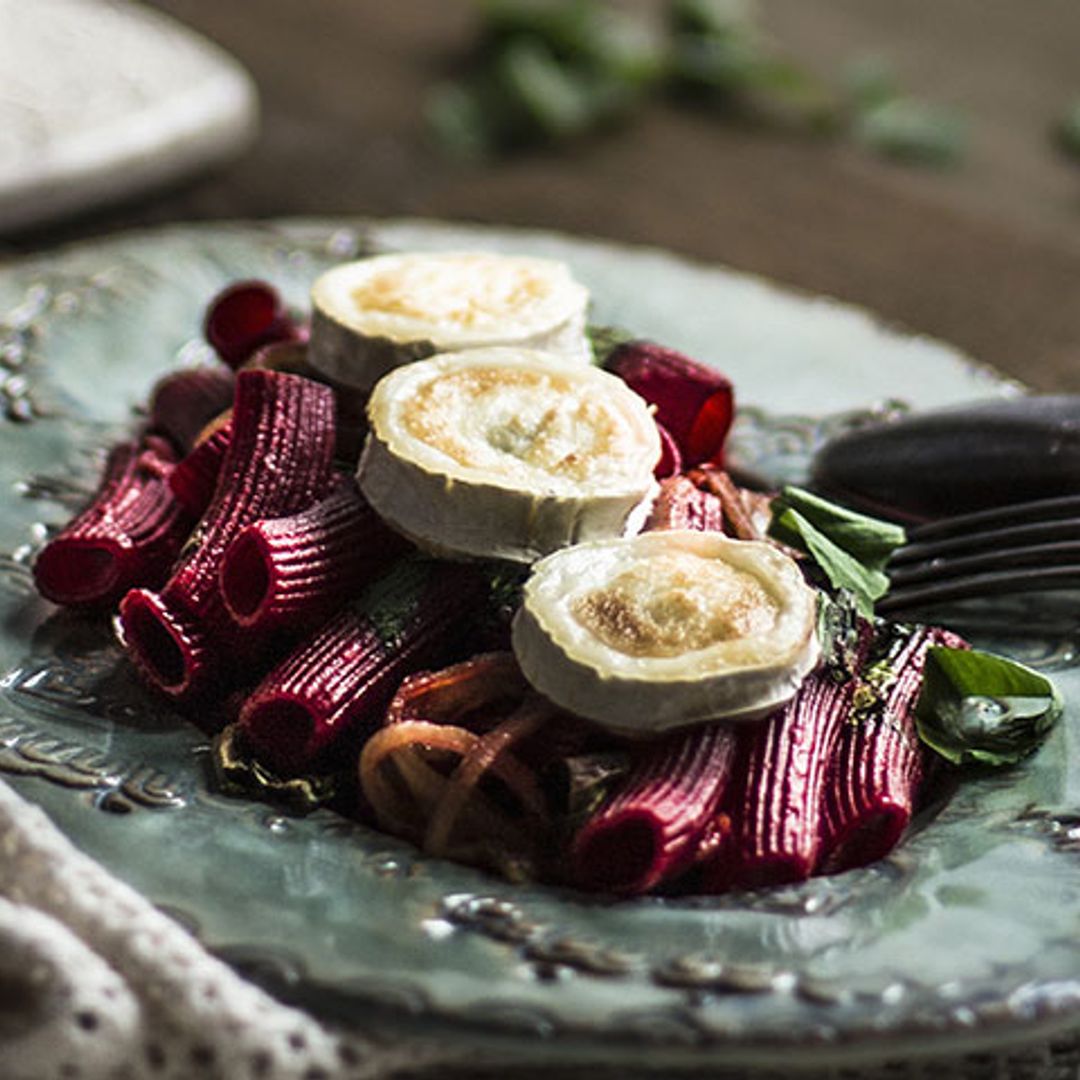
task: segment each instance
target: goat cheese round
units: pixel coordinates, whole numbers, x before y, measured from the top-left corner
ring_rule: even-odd
[[[383,378],[374,389],[368,407],[370,430],[357,470],[361,492],[384,519],[420,545],[437,553],[500,558],[526,562],[578,541],[617,536],[640,527],[657,489],[652,472],[661,452],[658,432],[645,402],[616,377],[594,367],[536,350],[493,348],[446,354],[401,367]]]
[[[579,545],[550,555],[533,566],[513,628],[513,649],[528,681],[556,704],[624,735],[653,735],[685,725],[718,719],[745,720],[761,717],[789,699],[817,662],[816,596],[793,559],[764,542],[735,540],[713,533],[674,530]]]
[[[537,348],[585,361],[591,356],[584,330],[588,293],[563,262],[541,258],[481,252],[442,252],[382,255],[340,265],[321,275],[313,285],[310,354],[312,366],[341,385],[365,391],[392,368],[436,353],[502,345]]]

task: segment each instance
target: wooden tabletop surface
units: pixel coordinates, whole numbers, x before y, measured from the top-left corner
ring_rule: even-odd
[[[243,158],[186,184],[91,216],[7,240],[7,250],[26,251],[137,225],[181,221],[309,215],[413,215],[525,225],[659,245],[865,305],[894,323],[947,340],[1041,389],[1080,390],[1080,165],[1053,151],[1046,129],[1069,101],[1080,96],[1080,4],[1069,0],[796,0],[759,0],[759,19],[791,56],[830,78],[857,57],[875,54],[889,61],[905,89],[968,115],[971,149],[960,167],[943,171],[897,165],[873,157],[847,140],[822,140],[732,124],[708,112],[657,102],[620,130],[576,144],[483,165],[452,164],[431,144],[421,115],[427,88],[453,68],[476,32],[476,14],[468,0],[265,0],[256,6],[208,0],[157,0],[155,5],[222,44],[250,69],[258,84],[263,106],[261,138]]]

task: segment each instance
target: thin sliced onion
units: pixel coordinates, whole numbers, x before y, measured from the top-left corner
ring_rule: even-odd
[[[363,792],[382,826],[393,831],[410,830],[410,839],[425,839],[424,848],[433,854],[446,854],[445,850],[433,851],[426,845],[427,834],[434,833],[436,841],[444,845],[455,822],[468,810],[472,834],[485,839],[512,834],[505,816],[475,785],[489,772],[507,786],[533,820],[547,816],[546,800],[533,773],[512,755],[504,752],[516,740],[488,742],[498,729],[482,737],[458,727],[417,720],[405,720],[382,728],[366,744],[360,758],[359,776]],[[431,767],[417,751],[442,751],[457,755],[460,761],[449,778]],[[413,805],[405,805],[381,770],[391,762],[409,789]],[[483,755],[483,763],[469,768],[461,781],[451,784],[472,754]],[[456,790],[461,791],[444,810],[447,795]]]
[[[425,834],[424,849],[433,854],[444,854],[455,823],[484,775],[501,763],[510,761],[506,754],[513,745],[536,732],[555,711],[549,703],[534,695],[494,729],[481,737],[464,756],[447,783]],[[530,783],[522,785],[511,785],[511,789],[529,813],[541,819],[547,815],[546,801],[531,773],[525,771]]]

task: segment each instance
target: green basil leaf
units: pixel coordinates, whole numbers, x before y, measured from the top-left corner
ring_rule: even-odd
[[[885,59],[873,53],[858,56],[846,66],[844,73],[845,88],[853,110],[860,111],[876,108],[900,96],[900,90],[892,67]]]
[[[802,489],[789,486],[773,501],[769,536],[812,556],[835,590],[848,590],[854,598],[858,611],[868,618],[872,615],[874,602],[887,592],[890,582],[882,570],[893,550],[906,541],[903,527],[848,510]]]
[[[677,33],[709,36],[745,32],[753,26],[753,14],[750,0],[670,0],[668,16],[673,30]]]
[[[796,511],[817,530],[859,562],[873,570],[882,570],[894,550],[905,543],[906,535],[902,526],[855,512],[798,487],[786,486],[774,504],[774,510],[789,507]],[[783,536],[773,533],[777,540],[792,543]]]
[[[933,647],[928,651],[922,691],[916,707],[916,726],[922,742],[956,765],[984,765],[997,767],[1014,764],[1035,751],[1062,713],[1063,704],[1058,690],[1048,678],[1017,662],[981,651]]]
[[[542,137],[557,139],[575,136],[587,130],[595,118],[586,82],[579,72],[569,65],[562,63],[542,41],[523,38],[507,43],[494,60],[493,69],[500,89],[515,106],[535,134]]]
[[[789,543],[787,538],[798,539],[795,545],[810,554],[823,571],[834,589],[847,590],[852,594],[858,611],[867,618],[872,616],[874,602],[888,590],[889,582],[885,574],[864,565],[816,528],[800,513],[793,509],[786,509],[778,517],[774,515],[769,532],[773,537]]]

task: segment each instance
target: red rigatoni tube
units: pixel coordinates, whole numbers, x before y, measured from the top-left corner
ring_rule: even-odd
[[[351,477],[341,483],[330,495],[296,516],[261,520],[243,528],[227,547],[220,569],[221,590],[228,612],[238,624],[253,633],[273,633],[286,626],[293,629],[311,626],[333,614],[358,593],[361,586],[407,550],[409,544],[385,525],[360,494]]]
[[[202,517],[213,499],[221,469],[228,449],[232,429],[230,418],[205,436],[179,461],[169,477],[169,485],[178,501],[197,518]]]
[[[883,718],[876,722],[852,724],[845,732],[832,764],[835,780],[826,795],[823,812],[821,853],[817,873],[833,873],[875,862],[889,853],[898,842],[910,822],[923,774],[923,755],[917,736],[893,719]]]
[[[468,566],[408,558],[370,585],[357,602],[345,609],[279,664],[251,694],[240,713],[239,728],[257,759],[284,776],[312,772],[332,761],[340,763],[359,754],[362,742],[378,726],[395,691],[406,676],[444,662],[468,641],[468,627],[462,625],[462,614],[476,605],[484,591],[482,575]]]
[[[733,887],[766,887],[804,880],[812,874],[819,858],[821,835],[821,804],[829,767],[842,727],[849,717],[859,680],[856,674],[838,671],[826,664],[806,678],[792,700],[762,721],[740,726],[740,784],[730,807],[734,839],[702,871],[705,892],[720,891]],[[869,645],[869,627],[863,623],[859,644],[860,663]]]
[[[665,737],[650,746],[639,748],[634,765],[616,793],[577,833],[570,852],[574,880],[583,886],[621,894],[640,894],[676,877],[691,865],[704,834],[714,826],[732,780],[736,741],[731,727],[715,723]]]
[[[304,332],[292,319],[276,289],[267,282],[259,280],[245,280],[233,283],[219,292],[208,305],[204,325],[205,338],[225,363],[233,369],[239,368],[260,348],[274,343],[300,340]]]
[[[886,658],[895,676],[869,698],[866,707],[857,709],[844,729],[831,765],[831,777],[823,795],[822,838],[818,872],[837,872],[876,861],[890,852],[906,830],[914,813],[924,775],[924,751],[915,729],[914,709],[921,690],[927,652],[934,645],[965,648],[967,643],[948,631],[930,627],[918,627],[906,633],[894,655]]]
[[[650,342],[634,341],[617,346],[604,365],[620,377],[655,409],[656,421],[672,436],[686,467],[704,463],[721,465],[727,436],[734,417],[734,394],[731,382],[716,370],[676,351]]]
[[[150,430],[167,438],[180,456],[190,453],[203,429],[231,406],[235,388],[235,376],[227,367],[220,366],[183,369],[165,376],[156,384],[151,393],[148,421]]]
[[[652,507],[643,532],[673,529],[725,533],[724,506],[720,498],[711,492],[702,489],[686,476],[675,476],[661,481],[659,493]]]
[[[679,446],[669,431],[657,421],[656,426],[661,442],[661,455],[654,469],[654,476],[658,481],[681,474],[683,468],[683,458]]]
[[[243,526],[264,517],[284,516],[304,509],[328,491],[334,443],[333,396],[328,387],[294,376],[253,369],[237,376],[231,436],[211,505],[196,528],[190,553],[182,559],[159,594],[142,588],[128,593],[120,604],[120,621],[127,652],[149,683],[176,700],[191,700],[214,688],[220,696],[230,687],[230,663],[239,660],[241,639],[225,609],[218,584],[221,561],[228,544]]]
[[[114,448],[108,458],[102,481],[90,504],[41,550],[34,564],[34,576],[39,593],[59,605],[110,608],[131,588],[142,586],[156,587],[164,580],[196,521],[174,498],[167,481],[176,457],[167,440],[150,435],[140,442],[126,442]]]

